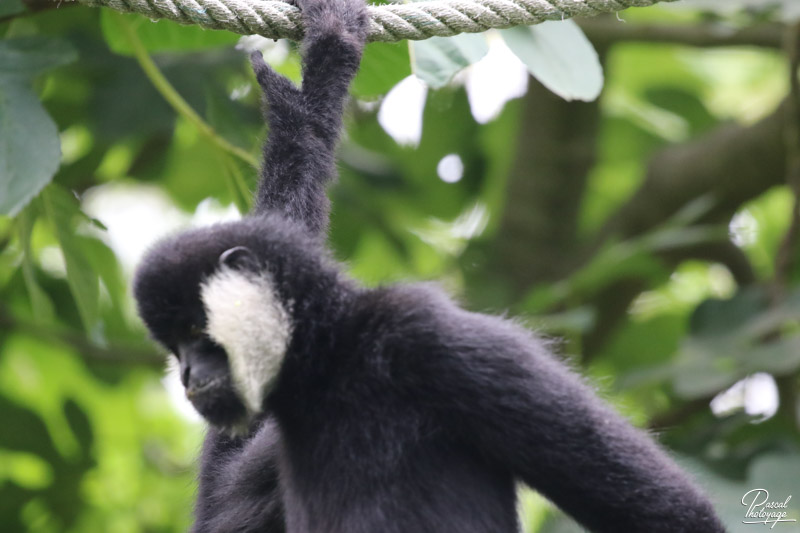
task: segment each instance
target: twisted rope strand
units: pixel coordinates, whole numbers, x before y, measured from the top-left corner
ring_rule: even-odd
[[[477,33],[492,28],[506,28],[518,25],[532,25],[548,20],[560,20],[577,16],[590,16],[619,11],[632,7],[642,7],[675,0],[429,0],[420,2],[403,4],[372,5],[367,8],[372,19],[368,40],[390,42],[405,40],[422,40],[435,36],[450,36],[462,33]],[[280,0],[66,0],[97,7],[109,7],[118,11],[139,13],[152,19],[165,18],[184,24],[193,24],[212,29],[223,29],[244,35],[257,34],[273,39],[284,38],[300,40],[304,31],[299,8]]]

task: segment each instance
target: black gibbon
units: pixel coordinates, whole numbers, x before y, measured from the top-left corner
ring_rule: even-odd
[[[269,135],[254,212],[242,220],[189,231],[159,243],[145,257],[135,277],[135,294],[141,315],[155,339],[176,355],[188,398],[210,425],[202,457],[193,532],[332,533],[517,533],[516,481],[533,487],[592,532],[713,533],[725,531],[707,498],[646,434],[633,428],[602,402],[582,380],[550,354],[544,342],[506,319],[464,311],[433,286],[411,284],[368,289],[347,278],[324,246],[329,207],[324,185],[335,175],[334,154],[349,84],[358,69],[369,22],[362,0],[298,0],[305,24],[303,80],[301,89],[271,70],[257,53],[251,60],[268,104]]]

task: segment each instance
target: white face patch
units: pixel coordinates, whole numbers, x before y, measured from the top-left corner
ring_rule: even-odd
[[[227,351],[233,384],[248,410],[254,413],[260,412],[265,392],[277,376],[286,352],[291,332],[291,325],[289,316],[269,278],[241,272],[224,266],[201,285],[201,296],[207,315],[207,334]]]

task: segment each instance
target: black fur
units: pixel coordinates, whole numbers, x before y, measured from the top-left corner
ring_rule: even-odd
[[[214,428],[209,428],[203,452],[194,532],[257,532],[268,533],[285,531],[285,521],[280,494],[277,464],[279,435],[273,419],[266,419],[259,424],[255,434],[251,438],[230,437]]]
[[[347,87],[357,69],[368,23],[361,0],[302,0],[307,32],[303,88],[297,89],[254,56],[253,64],[269,103],[270,134],[255,213],[241,221],[190,231],[162,242],[147,255],[136,275],[135,293],[141,315],[156,339],[180,355],[196,349],[200,361],[221,349],[201,333],[206,321],[199,284],[219,267],[219,260],[241,262],[246,269],[267,271],[281,300],[287,304],[293,328],[285,359],[259,414],[240,436],[228,436],[241,420],[241,403],[214,408],[193,397],[194,403],[219,429],[211,428],[203,452],[194,532],[341,533],[508,533],[517,532],[515,481],[520,480],[539,491],[589,529],[596,532],[715,533],[724,531],[708,500],[645,434],[634,429],[607,407],[534,336],[507,320],[464,311],[433,286],[411,285],[366,289],[346,278],[321,243],[328,216],[324,185],[334,175],[333,156]],[[222,381],[204,378],[197,388],[187,374],[184,383],[207,403],[231,390],[226,367]],[[205,372],[219,372],[215,363]]]
[[[251,58],[255,72],[269,106],[267,116],[270,127],[270,134],[264,150],[265,161],[255,207],[256,214],[277,211],[285,213],[291,219],[304,222],[312,234],[322,234],[327,227],[329,204],[325,191],[326,184],[334,175],[334,151],[341,128],[342,114],[350,83],[358,69],[367,32],[368,18],[363,4],[358,1],[300,1],[306,23],[302,88],[297,88],[288,80],[273,71],[256,51]]]

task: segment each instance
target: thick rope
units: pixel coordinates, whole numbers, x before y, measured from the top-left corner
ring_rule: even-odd
[[[368,7],[371,18],[371,25],[368,40],[390,42],[404,40],[423,40],[433,36],[450,36],[462,33],[477,33],[492,28],[506,28],[519,25],[530,25],[549,20],[559,20],[580,16],[589,16],[620,11],[630,7],[642,7],[675,0],[428,0],[414,3],[377,5]],[[152,19],[165,18],[184,24],[196,24],[206,28],[227,30],[244,35],[256,34],[275,39],[282,38],[301,39],[304,32],[299,8],[280,0],[68,0],[92,6],[106,6],[118,11],[140,13]]]

